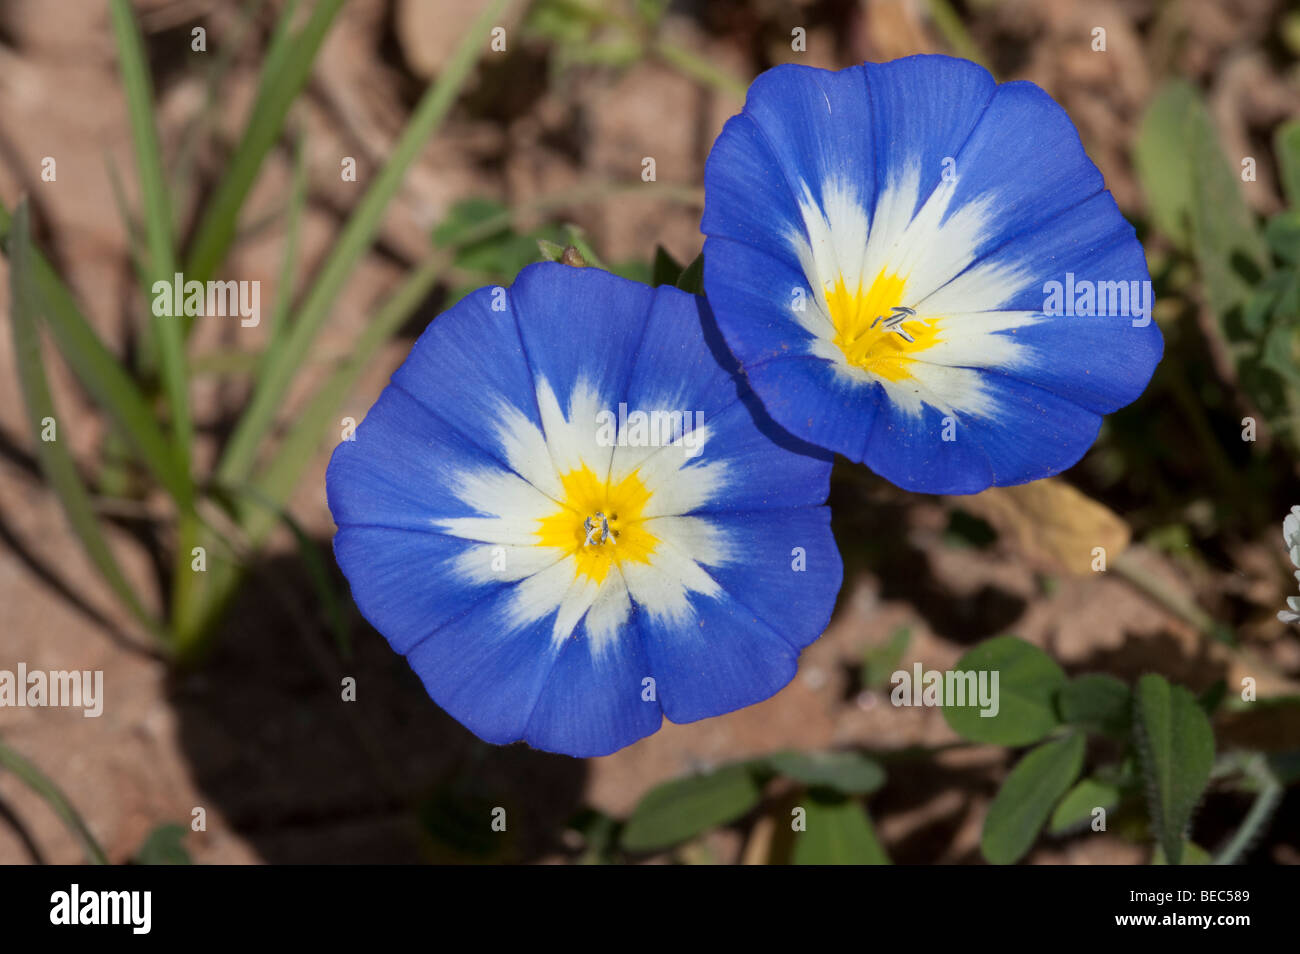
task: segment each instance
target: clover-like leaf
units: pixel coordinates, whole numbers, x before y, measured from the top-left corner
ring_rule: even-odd
[[[989,809],[982,832],[981,849],[986,859],[995,864],[1012,864],[1028,851],[1055,805],[1075,780],[1082,768],[1086,737],[1077,731],[1061,738],[1044,743],[1027,753],[1010,772]]]
[[[622,845],[627,851],[648,852],[666,848],[686,840],[710,828],[733,821],[749,812],[758,803],[760,792],[757,784],[746,764],[732,764],[709,773],[681,778],[659,785],[644,796],[627,822],[622,835]]]
[[[977,700],[967,699],[965,705],[955,705],[953,700],[947,699],[943,712],[946,721],[955,732],[972,741],[1013,746],[1032,744],[1045,736],[1060,724],[1054,704],[1054,695],[1066,682],[1065,672],[1042,650],[1014,636],[1001,636],[983,642],[964,655],[953,668],[958,673],[988,673],[987,684],[992,690],[996,673],[996,691],[992,693],[996,707],[996,715],[984,715],[995,707],[982,708]]]

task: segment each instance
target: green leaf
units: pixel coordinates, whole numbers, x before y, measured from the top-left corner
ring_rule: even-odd
[[[344,0],[320,0],[313,9],[309,20],[298,33],[292,33],[290,28],[297,6],[297,2],[289,2],[281,15],[265,59],[256,97],[250,110],[248,122],[233,155],[224,166],[224,173],[204,211],[185,263],[186,279],[206,282],[215,274],[235,237],[239,215],[265,158],[281,136],[290,108],[306,84],[316,57],[334,19],[344,5]]]
[[[459,200],[449,208],[447,214],[432,231],[432,240],[436,246],[449,249],[470,245],[507,233],[510,227],[509,209],[495,199],[478,196]]]
[[[1184,837],[1194,809],[1208,781],[1214,758],[1214,738],[1208,719],[1191,692],[1180,686],[1171,686],[1162,676],[1151,674],[1140,678],[1135,696],[1134,715],[1135,735],[1143,777],[1147,788],[1148,807],[1157,840],[1172,863],[1180,863]]]
[[[217,484],[235,494],[230,503],[251,548],[259,547],[280,520],[288,498],[337,421],[335,415],[371,358],[427,297],[441,273],[443,259],[437,255],[411,273],[380,307],[342,362],[328,376],[295,419],[274,453],[248,484]],[[235,592],[243,572],[229,563],[212,561],[204,574],[185,573],[180,579],[190,581],[196,591],[189,598],[196,605],[183,627],[182,652],[193,655],[201,650],[211,622]]]
[[[848,751],[832,752],[807,752],[788,750],[769,756],[765,761],[776,772],[809,786],[825,788],[847,795],[872,793],[884,784],[886,777],[884,769],[874,760],[860,753]]]
[[[1300,264],[1300,209],[1291,209],[1275,215],[1265,225],[1265,238],[1273,253],[1280,259],[1291,264]],[[1291,273],[1280,276],[1279,288],[1293,287],[1298,280],[1294,269]]]
[[[178,824],[171,823],[158,826],[148,836],[136,854],[135,863],[142,865],[189,865],[193,863],[183,844],[187,829]]]
[[[296,271],[302,217],[306,206],[308,179],[306,139],[305,135],[299,137],[295,148],[294,167],[287,216],[284,249],[277,285],[276,297],[267,331],[268,342],[259,362],[259,371],[271,363],[285,339],[293,295],[294,276]]]
[[[683,266],[674,259],[663,246],[659,244],[656,248],[652,270],[652,279],[650,284],[655,287],[662,285],[670,285],[675,286],[683,271]]]
[[[541,261],[558,262],[562,260],[565,250],[565,246],[557,242],[542,238],[536,239],[539,255]]]
[[[60,422],[50,394],[44,368],[37,323],[40,311],[40,299],[36,289],[26,199],[16,208],[10,240],[11,331],[20,387],[34,440],[36,458],[71,527],[91,561],[122,602],[153,635],[161,636],[160,628],[141,603],[121,571],[117,560],[103,536],[88,492],[67,449],[67,421]],[[54,440],[42,439],[46,422],[54,422]]]
[[[1213,864],[1213,859],[1209,852],[1189,840],[1184,840],[1181,853],[1181,865],[1206,865]],[[1153,854],[1151,864],[1161,866],[1169,864],[1164,849],[1158,844]]]
[[[1187,144],[1189,118],[1194,111],[1201,108],[1196,90],[1187,81],[1175,80],[1164,85],[1152,99],[1142,118],[1134,151],[1134,164],[1156,226],[1174,244],[1185,251],[1190,247],[1190,220],[1194,189],[1190,153]]]
[[[144,208],[144,223],[149,254],[148,285],[144,290],[146,299],[152,301],[151,288],[155,281],[172,282],[176,269],[173,225],[168,182],[163,169],[160,146],[153,119],[154,109],[148,66],[141,37],[128,0],[111,0],[110,8],[128,110]],[[160,314],[151,308],[152,339],[158,344],[162,375],[176,443],[176,451],[182,461],[188,462],[193,433],[188,394],[188,377],[184,347],[183,316]]]
[[[612,273],[624,278],[644,284],[650,284],[652,280],[652,273],[651,266],[643,261],[628,261],[630,262],[616,263],[611,265],[608,270]]]
[[[1050,834],[1058,835],[1090,825],[1093,811],[1099,807],[1110,813],[1119,803],[1121,794],[1118,785],[1095,778],[1087,778],[1077,783],[1057,804],[1052,814],[1048,829]]]
[[[682,271],[675,284],[677,288],[695,295],[704,295],[703,280],[703,269],[704,263],[703,252]]]
[[[1300,119],[1293,119],[1280,125],[1276,130],[1274,136],[1274,144],[1280,178],[1287,201],[1295,209],[1300,209]]]
[[[749,812],[759,802],[759,789],[749,769],[744,764],[733,764],[709,773],[674,780],[654,788],[640,802],[627,822],[622,835],[622,847],[631,852],[648,852],[666,848],[686,840],[708,829],[734,821]]]
[[[1058,697],[1058,707],[1062,721],[1111,734],[1123,734],[1129,726],[1132,708],[1131,694],[1129,688],[1117,678],[1104,674],[1086,674],[1075,679],[1060,690]]]
[[[40,297],[46,322],[64,358],[81,384],[108,415],[116,429],[132,446],[146,466],[183,509],[193,506],[193,488],[190,476],[179,455],[160,429],[145,399],[116,357],[107,350],[80,310],[71,294],[45,258],[32,245],[30,252],[32,279]],[[12,221],[8,212],[0,202],[0,237],[9,243],[12,262]]]
[[[44,800],[81,844],[88,864],[107,865],[110,861],[76,809],[59,788],[32,763],[0,741],[0,768],[12,773],[39,797]]]
[[[858,800],[826,797],[818,793],[810,793],[806,801],[805,831],[795,832],[792,862],[799,865],[887,865],[891,862],[878,840],[869,816]]]
[[[1206,301],[1220,322],[1234,309],[1244,305],[1253,288],[1271,269],[1270,257],[1254,215],[1245,202],[1237,169],[1228,163],[1219,145],[1216,131],[1207,111],[1198,103],[1188,120],[1188,148],[1191,154],[1193,191],[1191,209],[1192,241]]]
[[[971,741],[1010,746],[1028,745],[1041,739],[1060,724],[1055,711],[1054,698],[1056,691],[1066,683],[1066,676],[1059,666],[1043,651],[1014,636],[1000,636],[983,642],[964,655],[953,668],[957,672],[990,673],[988,685],[992,688],[992,674],[997,673],[996,716],[982,716],[980,705],[968,699],[964,706],[944,705],[944,718],[954,731]]]
[[[897,671],[903,655],[906,651],[911,639],[911,628],[902,624],[893,630],[885,644],[869,646],[864,652],[860,676],[861,687],[869,690],[883,687],[888,685],[892,674]]]
[[[1041,744],[1024,756],[1010,772],[990,807],[983,828],[980,847],[986,859],[995,864],[1010,864],[1018,860],[1029,850],[1054,806],[1077,778],[1082,768],[1086,740],[1082,733],[1073,732],[1062,738]]]
[[[508,0],[491,0],[460,40],[450,61],[422,97],[385,163],[349,220],[323,264],[292,325],[286,340],[266,369],[220,460],[216,473],[223,482],[239,483],[252,471],[257,451],[273,424],[285,396],[312,343],[336,302],[342,287],[375,238],[390,200],[397,192],[408,170],[430,137],[446,117],[484,48],[490,28],[499,22]],[[528,252],[535,255],[535,243]]]
[[[1200,694],[1197,700],[1198,704],[1209,717],[1213,716],[1216,711],[1224,701],[1227,695],[1227,681],[1220,678]]]
[[[617,839],[621,824],[619,820],[592,808],[581,808],[568,823],[565,828],[581,837],[582,843],[582,852],[577,860],[577,864],[588,865],[611,864],[617,861]]]
[[[270,503],[282,508],[329,431],[340,403],[346,398],[367,364],[379,349],[410,317],[431,292],[443,268],[442,260],[434,257],[414,270],[379,307],[363,332],[350,349],[348,355],[321,384],[307,405],[296,417],[277,449],[253,480],[252,485]],[[278,519],[275,513],[263,507],[255,509],[243,526],[256,546]]]

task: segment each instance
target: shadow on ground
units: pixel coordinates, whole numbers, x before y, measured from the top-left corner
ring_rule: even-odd
[[[200,671],[174,676],[169,695],[178,715],[182,745],[210,813],[217,812],[270,863],[381,863],[435,861],[529,862],[561,850],[559,837],[579,807],[586,776],[585,762],[531,750],[522,745],[499,747],[484,744],[431,702],[416,676],[380,636],[355,614],[349,620],[353,646],[349,660],[334,643],[318,612],[304,569],[295,559],[276,559],[257,567],[227,619],[214,653]],[[356,679],[356,701],[343,701],[342,679]],[[505,832],[492,830],[494,809],[505,808]],[[347,594],[345,581],[335,579],[336,592]]]

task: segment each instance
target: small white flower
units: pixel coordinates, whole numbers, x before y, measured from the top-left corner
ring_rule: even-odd
[[[1300,568],[1300,506],[1293,506],[1289,515],[1284,518],[1283,529],[1283,541],[1288,550],[1291,561],[1296,567]],[[1277,612],[1277,618],[1284,623],[1290,624],[1300,622],[1300,597],[1292,597],[1287,600],[1289,609]],[[1296,570],[1297,583],[1300,583],[1300,569]]]
[[[1300,541],[1300,506],[1295,506],[1285,518],[1283,525],[1283,537],[1284,543],[1291,552],[1293,562],[1300,566],[1295,557],[1295,547]]]

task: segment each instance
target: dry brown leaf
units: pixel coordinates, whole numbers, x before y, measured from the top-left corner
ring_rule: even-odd
[[[1107,567],[1111,565],[1130,544],[1131,530],[1119,515],[1058,478],[1049,478],[1013,487],[996,487],[968,497],[949,498],[950,502],[989,522],[1005,542],[1017,549],[1027,560],[1044,568],[1083,575],[1092,572],[1097,548],[1103,548]]]

